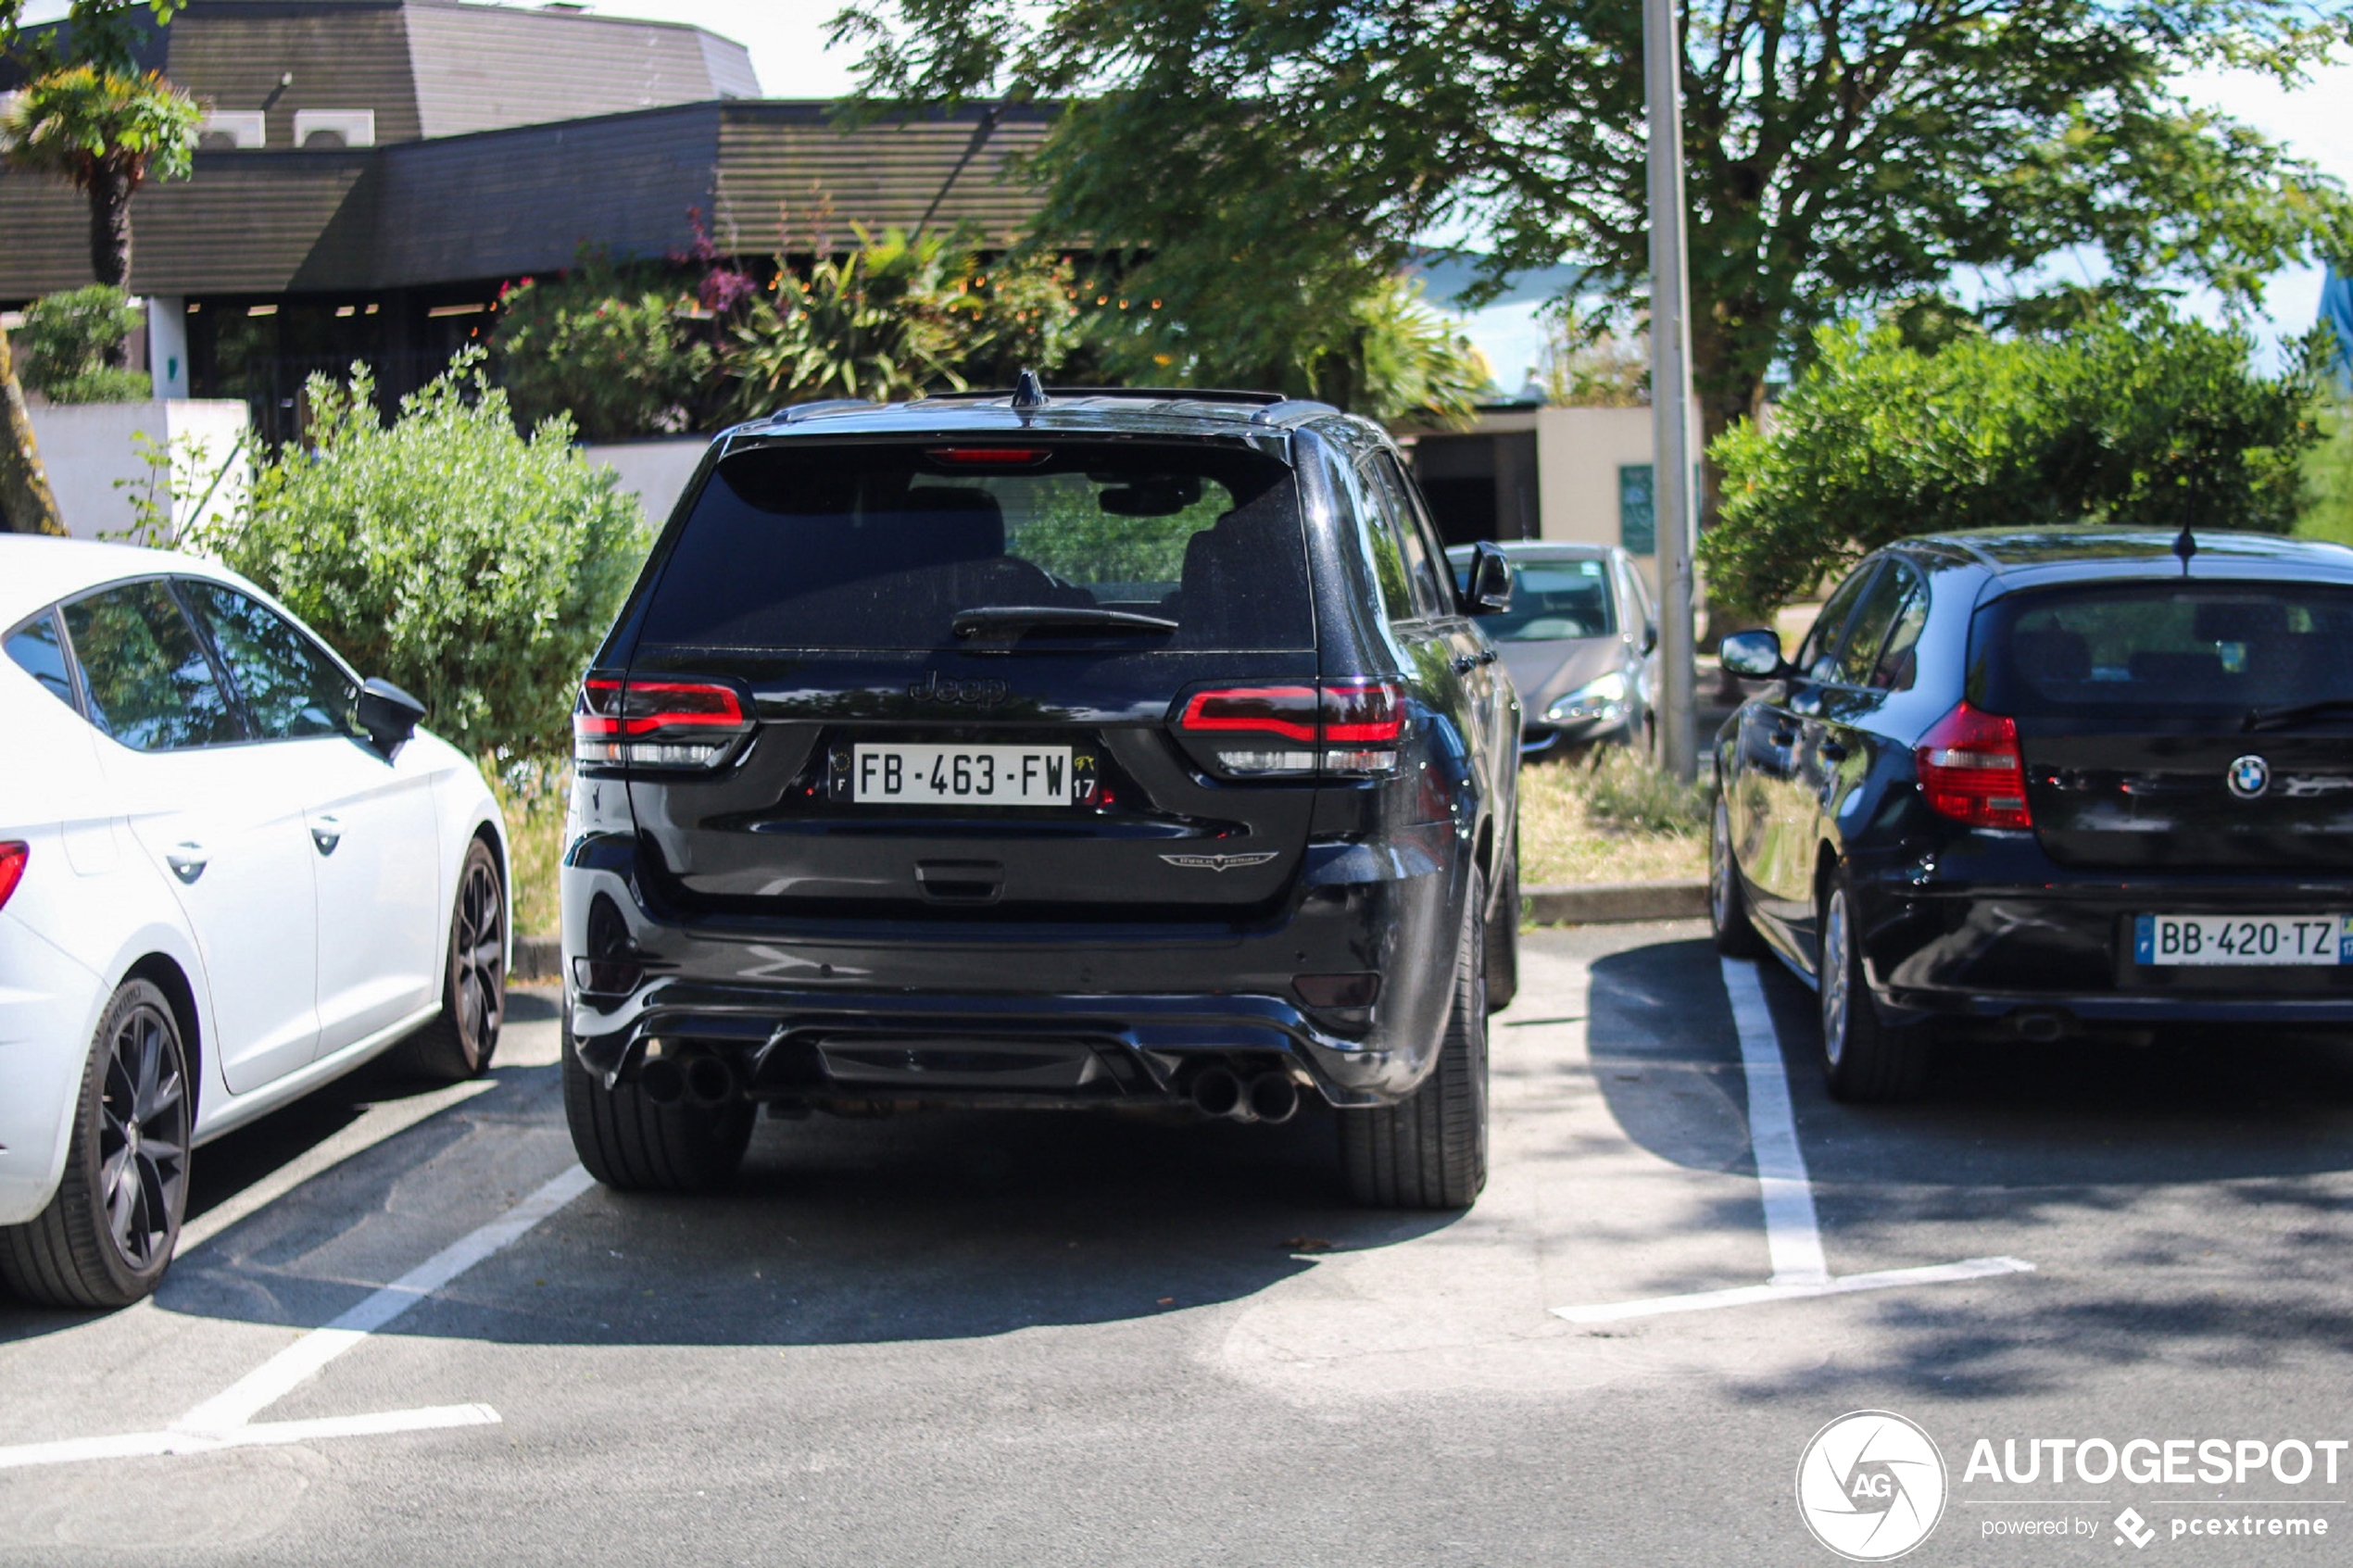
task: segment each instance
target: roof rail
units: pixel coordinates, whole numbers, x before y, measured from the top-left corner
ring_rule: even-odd
[[[1280,425],[1295,424],[1308,419],[1342,413],[1337,407],[1317,400],[1295,398],[1283,398],[1259,409],[1253,414],[1252,422],[1255,424]]]
[[[862,399],[851,398],[833,398],[795,405],[779,410],[770,416],[770,423],[793,423],[816,415],[852,408],[877,409],[885,406]]]
[[[1279,393],[1226,389],[1114,386],[1051,386],[1044,389],[1057,398],[1095,397],[1242,404],[1272,407],[1290,400]],[[973,389],[965,391],[927,394],[920,402],[979,400],[1013,396],[1013,389]]]

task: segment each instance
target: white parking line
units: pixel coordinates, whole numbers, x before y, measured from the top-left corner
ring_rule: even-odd
[[[0,1448],[0,1469],[105,1458],[206,1452],[224,1448],[299,1442],[319,1438],[498,1423],[498,1412],[485,1405],[461,1405],[283,1423],[254,1424],[253,1417],[344,1354],[472,1268],[516,1241],[594,1185],[586,1171],[576,1163],[512,1208],[365,1298],[322,1328],[311,1331],[220,1395],[197,1406],[165,1431]]]
[[[1759,1181],[1772,1277],[1764,1285],[1617,1302],[1554,1308],[1552,1314],[1574,1323],[1588,1323],[1808,1298],[1966,1280],[2034,1270],[2032,1263],[2011,1257],[1988,1257],[1950,1263],[1837,1276],[1829,1274],[1809,1180],[1794,1123],[1780,1042],[1754,962],[1726,958],[1719,963],[1741,1049],[1747,1091],[1749,1133]]]

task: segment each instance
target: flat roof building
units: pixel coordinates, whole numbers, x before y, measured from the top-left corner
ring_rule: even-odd
[[[700,28],[590,15],[573,5],[522,8],[436,0],[195,0],[166,27],[146,30],[141,59],[208,107],[193,179],[145,187],[133,202],[132,291],[151,299],[157,387],[175,395],[245,396],[270,435],[307,374],[369,359],[389,392],[419,385],[484,328],[502,282],[569,268],[585,250],[628,261],[686,250],[698,213],[724,253],[808,255],[823,232],[847,244],[850,225],[912,228],[937,201],[936,227],[974,224],[993,240],[1008,240],[1035,209],[1028,191],[998,179],[1006,157],[1037,145],[1052,117],[1049,108],[980,109],[842,130],[833,103],[765,101],[745,49]],[[0,307],[90,282],[87,205],[63,182],[0,168]]]

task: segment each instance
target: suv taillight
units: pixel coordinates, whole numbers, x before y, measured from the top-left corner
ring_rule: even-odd
[[[1964,699],[1922,736],[1915,750],[1919,784],[1929,807],[1939,814],[1972,826],[2023,829],[2032,827],[2026,794],[2022,759],[2013,719],[1975,709]]]
[[[719,683],[592,677],[585,681],[573,717],[575,762],[593,767],[704,768],[717,764],[753,725],[737,691]]]
[[[1239,777],[1378,776],[1395,772],[1406,718],[1403,688],[1394,682],[1361,679],[1311,684],[1304,683],[1220,686],[1196,691],[1184,699],[1174,722],[1180,733],[1196,743],[1219,771]]]
[[[22,842],[0,843],[0,908],[4,908],[18,886],[29,859],[29,845]]]

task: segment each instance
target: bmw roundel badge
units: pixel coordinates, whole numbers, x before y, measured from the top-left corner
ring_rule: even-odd
[[[2253,800],[2265,795],[2271,781],[2271,770],[2267,760],[2261,756],[2246,755],[2233,760],[2226,772],[2226,784],[2232,795],[2242,800]]]

